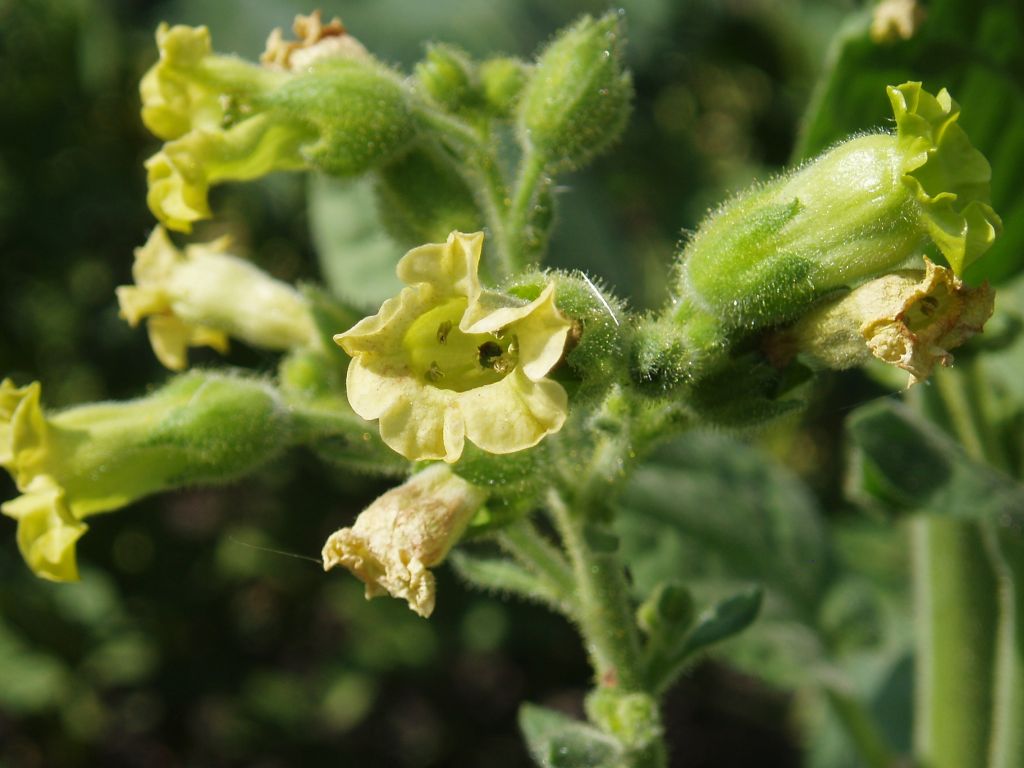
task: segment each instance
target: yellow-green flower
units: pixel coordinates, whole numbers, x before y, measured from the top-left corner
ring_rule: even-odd
[[[376,314],[334,338],[353,358],[348,370],[347,390],[354,412],[367,419],[378,419],[382,439],[395,450],[411,460],[434,459],[457,462],[467,439],[489,453],[508,453],[528,448],[562,427],[567,414],[567,394],[559,384],[544,377],[560,359],[571,324],[555,307],[553,283],[549,285],[530,303],[482,289],[477,274],[484,235],[453,232],[444,244],[428,244],[409,251],[396,266],[399,278],[408,285],[397,297],[387,300]]]
[[[366,584],[366,599],[388,594],[406,600],[413,611],[426,618],[432,613],[435,603],[435,579],[429,568],[439,564],[462,535],[469,521],[482,504],[486,495],[482,490],[455,475],[445,465],[433,465],[377,499],[358,516],[354,526],[336,531],[325,543],[322,554],[325,571],[341,564]]]
[[[156,35],[161,58],[140,81],[143,123],[166,144],[146,162],[149,208],[165,226],[188,233],[194,221],[211,216],[207,198],[210,186],[229,180],[250,180],[274,171],[314,169],[342,175],[359,173],[389,160],[407,149],[416,134],[401,79],[368,55],[359,55],[349,37],[330,25],[325,28],[306,19],[301,29],[318,41],[298,44],[297,52],[278,39],[271,54],[275,66],[261,66],[236,57],[214,54],[208,28],[160,25]],[[299,64],[302,70],[284,68],[280,63]]]
[[[18,520],[17,541],[24,560],[38,576],[59,582],[77,579],[75,544],[87,529],[84,518],[123,507],[151,493],[197,483],[229,480],[275,456],[292,441],[290,414],[266,383],[230,376],[187,374],[145,397],[125,402],[95,403],[44,415],[38,382],[18,388],[9,379],[0,383],[0,465],[10,473],[21,495],[0,505],[3,514]]]
[[[117,293],[122,315],[133,327],[146,318],[149,337],[154,351],[161,363],[173,370],[183,370],[187,364],[187,349],[191,346],[210,346],[222,353],[227,351],[229,335],[256,346],[276,350],[317,346],[319,338],[307,301],[292,287],[271,277],[248,262],[226,253],[230,241],[225,237],[211,243],[187,246],[183,252],[175,247],[161,227],[157,227],[144,246],[136,249],[133,270],[136,285],[118,287]]]

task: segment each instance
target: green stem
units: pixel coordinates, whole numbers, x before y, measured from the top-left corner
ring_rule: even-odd
[[[562,613],[573,618],[576,614],[575,587],[572,570],[559,550],[528,521],[524,519],[502,529],[496,537],[500,547],[546,584],[553,594],[557,596]]]
[[[521,158],[518,177],[507,218],[511,244],[510,250],[513,268],[521,269],[529,263],[539,259],[546,239],[548,227],[540,226],[537,220],[539,210],[542,206],[540,198],[543,190],[552,182],[546,171],[546,162],[541,156],[528,147]]]
[[[586,519],[582,510],[570,508],[555,490],[548,494],[547,506],[571,562],[579,608],[578,623],[594,668],[597,685],[629,691],[644,691],[640,644],[622,565],[613,552],[594,551],[585,534]]]
[[[989,528],[989,541],[998,583],[999,624],[997,628],[993,682],[993,718],[989,757],[989,768],[1021,768],[1024,764],[1024,543],[1019,532],[1011,530],[997,530],[994,525]]]
[[[995,584],[994,648],[991,672],[991,732],[988,752],[990,768],[1021,768],[1024,764],[1024,548],[1015,532],[1000,531],[995,520],[981,525],[980,532],[993,573]],[[980,360],[975,359],[959,370],[941,372],[938,377],[938,390],[954,431],[968,454],[974,458],[1007,471],[1010,464],[991,427],[992,421],[984,409],[987,400]]]
[[[485,136],[471,126],[438,110],[426,103],[421,102],[416,105],[416,113],[425,126],[432,130],[447,150],[441,153],[470,188],[486,222],[490,237],[489,252],[496,254],[492,265],[497,267],[495,277],[500,280],[511,275],[515,264],[506,218],[510,202],[507,187],[492,147],[488,146]]]
[[[931,768],[985,768],[991,724],[993,650],[993,629],[996,625],[995,582],[978,526],[935,516],[912,520],[916,633],[915,754],[920,763]]]

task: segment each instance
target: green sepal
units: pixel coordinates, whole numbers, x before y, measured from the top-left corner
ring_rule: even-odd
[[[990,205],[991,167],[982,153],[974,147],[959,124],[960,108],[944,88],[935,96],[923,90],[921,82],[908,82],[898,86],[888,86],[887,91],[896,120],[898,142],[903,155],[903,180],[910,187],[921,206],[923,222],[930,236],[958,276],[990,247],[1002,229],[1002,221]]]
[[[533,300],[548,283],[554,282],[556,289],[556,305],[561,313],[573,322],[563,359],[566,365],[556,368],[552,376],[573,391],[573,405],[594,402],[602,397],[613,384],[623,381],[627,370],[633,329],[622,302],[599,282],[591,279],[582,272],[553,271],[531,272],[516,276],[504,289],[524,300]]]
[[[295,121],[312,127],[317,139],[302,146],[301,154],[310,166],[333,175],[350,176],[363,173],[401,155],[410,148],[417,134],[405,88],[396,74],[374,61],[338,58],[320,60],[304,74],[296,75],[265,95],[259,102],[288,116]]]

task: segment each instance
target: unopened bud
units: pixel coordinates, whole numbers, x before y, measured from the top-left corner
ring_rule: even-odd
[[[588,15],[560,34],[541,55],[519,102],[519,129],[522,141],[532,147],[553,170],[577,168],[605,150],[620,136],[628,118],[633,92],[631,76],[621,63],[624,39],[620,16],[610,12],[596,21]]]

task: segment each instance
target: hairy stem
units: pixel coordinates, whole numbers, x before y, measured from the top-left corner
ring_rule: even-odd
[[[548,508],[570,560],[579,604],[579,625],[593,664],[598,685],[632,691],[644,691],[639,639],[622,566],[614,552],[597,552],[588,541],[585,529],[586,521],[582,510],[571,509],[557,492],[553,490],[548,495]]]
[[[528,148],[520,159],[519,172],[507,219],[510,243],[510,253],[513,268],[522,269],[530,263],[539,260],[542,253],[549,229],[538,222],[539,215],[544,213],[541,198],[542,194],[551,183],[551,179],[546,173],[546,163],[540,155]]]

